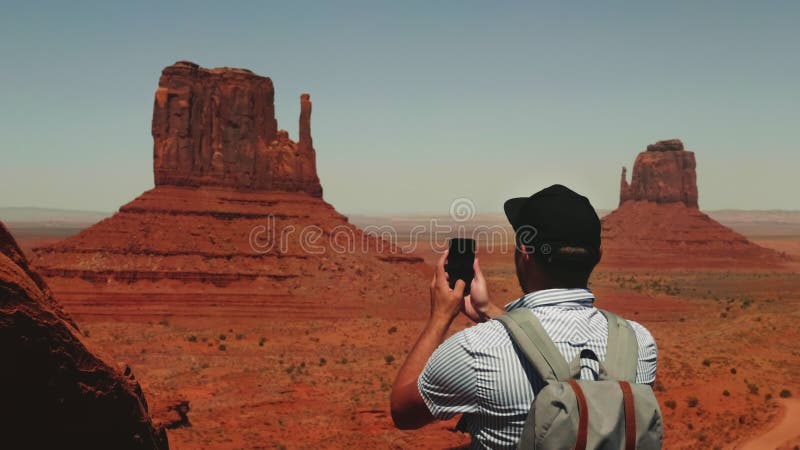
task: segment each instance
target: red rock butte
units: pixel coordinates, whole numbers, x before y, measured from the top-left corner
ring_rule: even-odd
[[[266,303],[294,312],[315,308],[321,300],[337,301],[338,309],[326,309],[332,314],[348,314],[348,308],[363,308],[376,283],[386,289],[373,303],[401,300],[401,292],[415,289],[424,266],[421,258],[399,255],[384,241],[364,233],[322,199],[310,129],[311,102],[307,93],[301,96],[299,140],[294,143],[285,131],[278,130],[274,112],[272,80],[241,69],[204,69],[192,63],[179,62],[164,69],[155,96],[153,123],[155,187],[120,208],[116,214],[61,242],[35,249],[35,266],[65,302],[86,306],[101,305],[101,299],[155,310],[168,303],[183,305],[190,313],[199,302],[216,299],[241,307],[242,314],[258,314]],[[143,302],[142,298],[159,300]]]
[[[695,154],[685,150],[682,142],[676,138],[648,145],[647,150],[639,153],[634,163],[630,185],[626,177],[626,167],[622,169],[619,207],[602,219],[603,260],[605,264],[632,267],[644,266],[675,267],[748,267],[771,266],[784,262],[786,258],[772,250],[763,248],[747,240],[744,236],[717,222],[699,210]]]
[[[274,104],[274,88],[271,79],[256,75],[248,70],[228,68],[206,69],[190,62],[179,62],[162,70],[155,96],[152,125],[152,134],[154,141],[154,171],[155,185],[192,186],[222,186],[245,190],[268,190],[301,191],[321,198],[322,191],[317,174],[314,150],[310,132],[311,102],[308,94],[302,94],[298,142],[290,140],[286,131],[278,130]]]

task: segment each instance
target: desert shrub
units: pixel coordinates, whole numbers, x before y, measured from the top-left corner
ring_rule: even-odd
[[[219,351],[226,351],[227,348],[225,344],[220,344],[218,348]]]
[[[789,398],[791,397],[791,393],[788,389],[784,389],[780,391],[779,396],[782,398]]]
[[[754,383],[747,383],[747,386],[750,394],[755,395],[757,395],[759,391],[759,387]]]
[[[772,400],[772,394],[770,393],[766,393],[764,397],[765,402],[768,402]]]
[[[347,364],[348,362],[347,358],[343,357],[337,361],[340,364]]]
[[[219,336],[219,340],[223,341],[227,339],[227,335],[225,334],[220,334]]]
[[[83,332],[84,337],[90,337],[90,331],[88,329],[84,329]]]
[[[259,340],[258,345],[262,347],[263,347],[267,340],[265,337],[261,337]]]
[[[735,367],[730,369],[730,373],[735,375],[737,373],[737,369]]]
[[[320,357],[319,364],[320,366],[324,366],[327,362],[326,358],[322,357],[321,359]]]
[[[395,326],[393,326],[388,329],[388,334],[393,334],[397,332],[397,327]]]
[[[158,324],[166,327],[169,326],[169,321],[166,319],[162,319],[162,320],[158,322]]]
[[[238,334],[236,334],[236,340],[241,340],[245,338],[245,335],[240,333]]]
[[[689,408],[693,408],[697,406],[699,404],[699,400],[697,397],[691,396],[687,398],[687,405]]]
[[[677,406],[677,404],[675,400],[670,400],[672,399],[664,401],[664,405],[667,407],[674,410]]]
[[[723,395],[727,397],[730,396],[730,392],[728,390],[724,390],[723,393]]]
[[[187,341],[192,343],[197,342],[197,337],[195,335],[191,335],[187,337]]]
[[[707,367],[710,367],[712,362],[710,359],[707,358],[702,361],[702,364]]]
[[[660,380],[656,380],[653,386],[653,391],[658,392],[662,392],[666,391],[666,389],[663,384]]]
[[[393,361],[394,363],[395,358],[393,355],[386,355],[384,358],[386,362],[386,364],[391,364]]]

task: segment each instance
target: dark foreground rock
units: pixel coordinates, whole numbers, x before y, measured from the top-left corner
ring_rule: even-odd
[[[143,392],[128,368],[122,373],[105,363],[82,342],[80,331],[59,307],[46,284],[29,266],[24,255],[4,225],[0,222],[0,449],[148,449],[159,450],[168,449],[166,433],[152,425]]]

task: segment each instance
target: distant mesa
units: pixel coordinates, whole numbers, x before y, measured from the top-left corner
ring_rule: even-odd
[[[0,448],[55,448],[164,450],[169,447],[164,429],[153,425],[141,387],[127,367],[124,372],[110,366],[87,347],[76,324],[63,312],[48,286],[28,262],[4,224],[0,222],[0,362],[0,419],[3,429],[0,439]]]
[[[629,185],[626,178],[626,168],[623,166],[620,193],[620,205],[628,201],[649,201],[661,204],[668,203],[681,203],[691,208],[698,208],[698,193],[696,179],[696,165],[694,152],[685,151],[683,143],[678,139],[672,139],[658,142],[647,146],[647,151],[639,153],[633,167],[631,182]]]
[[[699,210],[695,154],[684,149],[684,145],[680,139],[670,139],[651,144],[637,156],[632,170],[631,183],[627,182],[627,169],[622,167],[619,207],[602,219],[603,231],[604,263],[627,266],[670,266],[690,267],[709,266],[761,266],[781,263],[785,258],[776,252],[759,246],[747,240],[744,236],[717,222]]]
[[[372,302],[403,301],[418,285],[423,259],[397,254],[387,242],[364,233],[322,199],[322,189],[317,174],[311,131],[311,96],[301,94],[298,141],[291,140],[287,132],[279,129],[275,118],[273,81],[243,69],[206,69],[190,62],[179,62],[163,70],[155,96],[152,128],[155,187],[122,207],[116,214],[69,238],[52,245],[34,249],[34,264],[64,301],[72,302],[70,306],[92,308],[100,298],[141,308],[173,301],[194,314],[194,306],[213,298],[240,305],[244,314],[258,313],[271,304],[281,304],[285,310],[306,306],[328,314],[345,314],[346,308],[315,308],[326,299],[341,305],[350,302],[354,308],[365,308],[365,297],[380,285],[381,297]],[[286,305],[286,299],[294,299],[292,306]],[[154,297],[158,302],[141,300]]]

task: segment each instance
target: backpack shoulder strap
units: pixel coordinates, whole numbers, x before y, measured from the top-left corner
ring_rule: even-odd
[[[527,359],[545,381],[566,381],[570,379],[570,369],[565,359],[544,329],[535,315],[528,308],[519,308],[496,318],[507,330],[513,342],[517,344]]]
[[[608,338],[606,356],[603,366],[604,365],[610,379],[635,382],[638,362],[638,345],[635,332],[627,321],[614,314],[604,310],[600,310],[606,318],[608,322]]]

